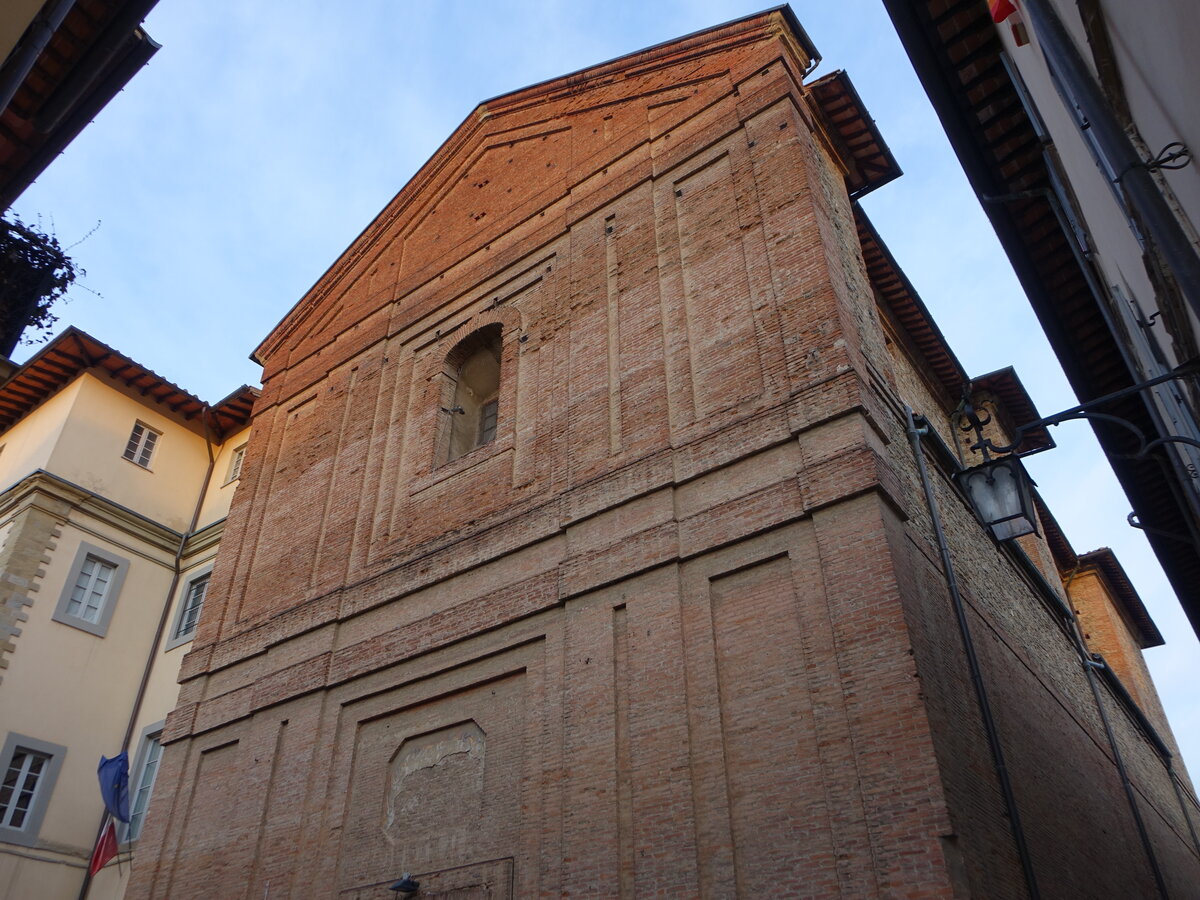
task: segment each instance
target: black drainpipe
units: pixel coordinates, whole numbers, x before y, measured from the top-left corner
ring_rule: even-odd
[[[1106,664],[1097,660],[1087,648],[1069,592],[1069,587],[1080,570],[1077,564],[1064,584],[1068,605],[1071,611],[1069,629],[1073,644],[1077,652],[1103,726],[1119,777],[1159,893],[1164,899],[1169,896],[1155,852],[1137,803],[1134,789],[1124,764],[1123,758],[1096,680],[1096,670],[1107,671],[1111,680],[1115,677]],[[1172,783],[1184,817],[1194,842],[1196,835],[1177,783],[1170,752],[1155,734],[1152,740],[1165,764],[1168,776]],[[1119,679],[1114,681],[1116,685],[1120,685]],[[1130,697],[1129,702],[1136,707]]]
[[[936,502],[920,445],[920,438],[929,431],[929,421],[922,419],[922,425],[917,426],[911,408],[906,406],[907,430],[917,463],[927,503],[929,507],[972,678],[996,768],[1031,897],[1038,898],[1036,882],[1003,758],[998,735],[989,707],[981,672],[975,652]],[[1072,644],[1078,655],[1104,729],[1107,742],[1159,894],[1165,900],[1169,895],[1150,837],[1136,801],[1135,790],[1129,777],[1096,680],[1096,672],[1106,670],[1107,666],[1093,657],[1086,647],[1072,606],[1059,600]],[[1156,747],[1164,759],[1190,831],[1195,838],[1195,833],[1173,770],[1170,754],[1155,735]],[[1076,575],[1073,570],[1066,583],[1067,587]]]
[[[928,474],[921,445],[921,436],[929,432],[927,420],[918,428],[912,409],[906,405],[907,433],[911,444],[921,480],[926,502],[930,512],[946,579],[966,656],[971,678],[992,757],[996,776],[1000,786],[1027,889],[1031,900],[1039,900],[1040,894],[1030,854],[1005,761],[997,727],[992,715],[980,664],[976,654],[963,600],[959,591],[956,577],[939,511]]]
[[[1105,668],[1105,664],[1093,659],[1082,642],[1074,616],[1072,616],[1071,629],[1086,677],[1099,713],[1128,804],[1135,821],[1135,825],[1152,871],[1158,892],[1164,900],[1169,897],[1164,878],[1156,857],[1148,832],[1138,806],[1134,789],[1130,780],[1096,681],[1095,670]],[[1168,758],[1168,776],[1173,776]],[[1185,808],[1184,814],[1190,828]]]

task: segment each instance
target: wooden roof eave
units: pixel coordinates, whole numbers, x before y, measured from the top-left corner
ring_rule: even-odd
[[[838,148],[847,172],[847,180],[851,199],[855,200],[899,177],[902,171],[845,70],[838,70],[806,85],[830,137]]]
[[[954,149],[1077,396],[1084,402],[1134,385],[1139,379],[1125,362],[1121,346],[1109,328],[1094,329],[1088,342],[1077,337],[1106,316],[1103,300],[1095,295],[1088,264],[1073,251],[1073,238],[1057,226],[1050,173],[1037,141],[1020,141],[1027,148],[1024,160],[1010,156],[1003,171],[996,160],[1004,151],[993,144],[991,135],[981,126],[992,108],[1006,107],[1012,120],[1001,130],[1011,150],[1015,124],[1036,131],[1020,103],[1013,103],[1017,90],[1008,78],[979,82],[973,76],[1000,54],[1002,47],[985,0],[884,0],[885,6]],[[1138,519],[1195,630],[1200,633],[1200,527],[1184,504],[1174,475],[1158,466],[1131,457],[1127,434],[1095,421],[1092,427],[1136,512]],[[1154,414],[1145,398],[1129,397],[1105,410],[1136,424],[1146,435],[1158,432]],[[1031,233],[1032,222],[1046,223],[1048,230]]]
[[[1020,428],[1025,428],[1021,442],[1015,452],[1024,455],[1055,448],[1056,444],[1046,425],[1030,426],[1042,418],[1012,365],[974,378],[970,381],[970,390],[972,394],[982,390],[990,391],[999,401],[1002,426],[1011,437]]]
[[[61,333],[18,369],[0,387],[0,431],[7,430],[84,373],[112,379],[137,392],[149,402],[163,407],[166,414],[184,422],[189,421],[207,405],[202,400],[77,328],[71,326]],[[221,414],[227,428],[239,427],[248,422],[256,390],[244,385],[224,400]]]
[[[1132,626],[1141,649],[1164,645],[1165,641],[1116,556],[1109,548],[1101,548],[1078,556],[1079,566],[1095,566],[1104,579],[1115,604]]]
[[[917,292],[894,258],[860,205],[856,202],[853,206],[858,236],[869,278],[897,324],[905,333],[920,354],[946,400],[956,402],[969,382],[969,378]]]

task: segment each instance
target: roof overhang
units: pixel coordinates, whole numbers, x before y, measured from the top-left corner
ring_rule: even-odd
[[[1083,402],[1132,386],[1138,382],[1108,324],[1105,310],[1093,290],[1090,269],[1080,256],[1053,200],[1051,175],[1043,153],[1043,145],[1004,66],[1001,41],[985,0],[883,0],[887,10],[971,184],[984,209],[1078,398]],[[1156,461],[1131,458],[1138,448],[1125,429],[1092,420],[1093,428],[1195,630],[1200,634],[1200,554],[1191,538],[1191,519],[1170,476]],[[1105,411],[1125,419],[1150,436],[1157,432],[1156,420],[1144,399],[1132,396],[1105,406]]]
[[[1141,649],[1163,645],[1165,641],[1117,558],[1109,548],[1102,548],[1083,554],[1076,553],[1063,533],[1060,526],[1036,492],[1034,498],[1040,522],[1049,548],[1065,584],[1069,584],[1074,574],[1088,570],[1095,571],[1105,583],[1109,594],[1117,608],[1131,625]]]
[[[898,264],[861,207],[856,203],[853,207],[857,232],[869,280],[881,302],[900,331],[926,363],[946,403],[951,406],[957,402],[969,382],[968,377],[922,300]]]
[[[253,404],[259,393],[255,388],[244,385],[211,407],[199,398],[77,328],[69,327],[44,347],[0,386],[0,433],[6,431],[81,375],[87,373],[112,380],[138,395],[146,404],[156,406],[166,415],[200,432],[207,428],[216,440],[220,441],[249,424]]]
[[[15,89],[0,115],[0,210],[5,210],[148,61],[159,46],[138,26],[158,0],[77,0],[52,31],[54,2],[48,0],[0,68],[0,84],[11,83]]]
[[[855,203],[854,208],[857,229],[869,280],[894,325],[922,359],[948,405],[956,403],[965,392],[972,396],[987,391],[997,400],[997,411],[1003,418],[1001,424],[1007,434],[1013,434],[1017,428],[1039,420],[1041,416],[1012,366],[969,379],[923,302],[860,206]],[[1017,452],[1025,454],[1053,448],[1055,443],[1046,426],[1040,425],[1026,430]]]
[[[1026,427],[1020,443],[1013,452],[1023,455],[1054,448],[1056,444],[1045,425],[1028,426],[1042,418],[1012,366],[971,379],[970,390],[973,396],[982,391],[991,392],[998,401],[998,411],[1002,419],[1001,425],[1009,435],[1014,435],[1018,428]]]
[[[1163,645],[1165,641],[1117,558],[1109,548],[1101,548],[1079,556],[1079,565],[1085,569],[1093,569],[1098,572],[1107,584],[1116,605],[1133,625],[1142,649]]]
[[[847,184],[851,198],[855,200],[900,176],[903,173],[845,71],[837,70],[807,85],[817,103],[828,128],[841,147],[843,160],[847,165]]]

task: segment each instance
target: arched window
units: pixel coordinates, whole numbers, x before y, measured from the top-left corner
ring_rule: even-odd
[[[501,330],[499,325],[489,325],[476,331],[459,342],[447,357],[444,372],[453,384],[452,401],[450,407],[443,407],[443,412],[449,419],[449,439],[443,446],[447,447],[445,461],[452,461],[495,439],[499,415],[499,397],[501,354]]]

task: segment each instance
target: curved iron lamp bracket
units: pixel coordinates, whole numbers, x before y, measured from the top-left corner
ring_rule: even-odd
[[[1142,429],[1126,419],[1107,413],[1096,411],[1094,407],[1133,395],[1145,389],[1174,380],[1195,377],[1200,371],[1196,363],[1188,363],[1168,373],[1049,416],[1019,426],[1015,429],[1013,442],[1006,444],[997,444],[983,434],[984,427],[992,421],[992,416],[986,412],[981,417],[966,395],[957,412],[960,420],[959,427],[965,432],[975,431],[976,440],[969,448],[980,452],[987,462],[990,453],[1001,454],[1014,454],[1024,441],[1026,434],[1036,428],[1058,425],[1065,421],[1088,419],[1104,421],[1126,428],[1138,439],[1139,449],[1133,454],[1119,454],[1123,458],[1138,459],[1144,457],[1154,449],[1167,443],[1181,443],[1200,449],[1200,441],[1181,435],[1164,436],[1148,441]],[[1021,456],[1039,452],[1035,450]]]
[[[1195,548],[1195,543],[1192,539],[1170,532],[1143,524],[1140,519],[1136,511],[1131,511],[1126,518],[1128,524],[1132,527],[1155,535],[1173,540]]]

